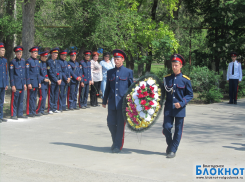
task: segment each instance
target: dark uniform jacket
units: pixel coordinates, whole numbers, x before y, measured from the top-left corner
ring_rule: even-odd
[[[70,78],[70,73],[71,69],[72,68],[68,67],[68,65],[67,61],[60,59],[59,62],[61,67],[62,73],[62,81],[61,85],[66,85],[67,83],[67,79]]]
[[[121,68],[114,68],[110,70],[107,71],[107,80],[106,87],[103,100],[103,104],[106,105],[108,99],[108,109],[114,110],[118,110],[122,109],[122,106],[123,98],[131,84],[133,83],[133,71],[123,66],[119,67]]]
[[[32,58],[29,58],[26,62],[26,81],[27,85],[31,84],[33,88],[38,88],[39,84],[40,82],[41,84],[40,73],[40,69],[41,71],[39,60],[37,59],[35,59],[31,57]]]
[[[58,60],[55,60],[49,59],[47,62],[48,75],[50,79],[52,85],[53,84],[57,84],[57,81],[61,79],[62,79],[62,72],[61,67]]]
[[[89,84],[89,81],[92,81],[91,74],[91,63],[92,62],[83,60],[78,63],[83,67],[81,69],[82,73],[81,71],[83,78],[83,83],[85,84]]]
[[[10,83],[11,87],[14,86],[15,86],[17,90],[21,90],[24,89],[24,85],[26,84],[26,79],[25,64],[25,60],[21,58],[20,61],[18,58],[14,58],[10,63],[9,70],[10,79]]]
[[[193,93],[190,79],[186,76],[181,73],[177,75],[174,74],[170,74],[166,76],[165,75],[164,84],[165,86],[167,91],[166,95],[166,99],[164,111],[164,115],[167,115],[175,117],[185,117],[186,115],[186,106],[189,101],[193,98]],[[174,103],[178,103],[179,102],[182,108],[176,109]]]
[[[82,65],[79,65],[79,63],[75,61],[74,63],[71,59],[68,63],[68,67],[70,67],[71,83],[78,83],[78,77],[81,77],[82,78],[83,73],[82,69]],[[83,79],[80,81],[83,82]]]
[[[7,59],[3,57],[0,57],[0,88],[4,88],[9,85],[8,72],[8,70]]]
[[[39,63],[40,61],[41,73],[40,71],[41,86],[42,89],[48,89],[48,86],[49,82],[45,82],[44,79],[49,79],[47,69],[47,62],[41,61],[40,59]]]

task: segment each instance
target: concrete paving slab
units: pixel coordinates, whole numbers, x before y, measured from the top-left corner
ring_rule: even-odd
[[[0,144],[1,182],[29,182],[80,181],[168,181],[178,182],[182,181],[203,181],[196,179],[196,173],[195,169],[196,165],[210,164],[219,165],[224,165],[228,167],[245,167],[245,99],[238,100],[238,105],[229,105],[225,103],[220,103],[205,105],[187,105],[187,111],[182,138],[176,157],[172,159],[167,159],[165,154],[166,146],[165,138],[162,134],[162,129],[163,115],[160,116],[156,124],[149,130],[141,134],[137,134],[126,128],[124,148],[120,154],[112,154],[110,150],[111,143],[111,137],[106,122],[107,110],[101,107],[91,108],[85,110],[71,111],[24,120],[10,121],[0,124]],[[223,181],[214,179],[211,181]],[[232,180],[235,181],[244,181],[242,180]]]

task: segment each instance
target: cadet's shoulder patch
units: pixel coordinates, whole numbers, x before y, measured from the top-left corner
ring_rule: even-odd
[[[80,70],[82,67],[82,65],[80,65]]]
[[[68,67],[70,70],[71,67],[68,63]]]
[[[13,64],[10,64],[10,69],[13,69]]]
[[[184,75],[182,75],[183,77],[189,80],[191,79],[187,76],[185,75]]]
[[[26,63],[26,68],[29,68],[29,63]]]
[[[49,70],[50,68],[48,65],[47,69]]]
[[[172,75],[170,74],[166,75],[163,77],[167,77]]]

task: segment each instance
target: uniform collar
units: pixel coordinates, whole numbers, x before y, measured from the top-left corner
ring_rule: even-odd
[[[115,65],[115,67],[117,70],[121,70],[121,68],[125,66],[122,66],[124,65],[120,66],[118,69]]]
[[[60,59],[61,61],[65,61],[66,60]]]
[[[16,57],[15,56],[16,61],[20,61],[22,59],[19,59]]]
[[[37,58],[30,57],[34,60],[37,60]]]
[[[174,76],[179,77],[177,76],[182,76],[182,72],[180,72],[180,73],[176,75],[173,73]]]
[[[76,61],[77,60],[73,61],[70,59],[70,62],[75,63]]]

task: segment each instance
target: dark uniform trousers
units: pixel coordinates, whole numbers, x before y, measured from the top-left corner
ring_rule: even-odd
[[[82,73],[83,75],[82,69],[82,65],[79,65],[79,63],[75,61],[74,63],[71,59],[68,63],[68,67],[72,69],[70,69],[71,78],[70,85],[68,87],[67,100],[68,108],[71,109],[76,109],[77,107],[77,99],[78,87],[80,83],[79,81],[78,83],[78,78],[81,77],[82,79]],[[81,95],[79,91],[79,100]]]
[[[48,111],[53,111],[57,110],[57,105],[59,94],[59,89],[60,87],[57,82],[58,80],[62,79],[62,72],[60,64],[58,60],[54,60],[50,59],[47,62],[48,76],[51,82],[51,85],[49,85],[48,90],[48,95],[49,93],[48,100]]]
[[[3,57],[0,57],[0,119],[4,118],[3,117],[3,108],[5,93],[5,87],[9,85],[8,74],[8,72],[7,59]]]
[[[26,112],[27,115],[34,115],[36,114],[36,110],[37,96],[39,84],[41,83],[40,77],[41,65],[37,59],[30,57],[26,62],[26,75],[27,81],[26,79],[27,85],[27,87],[30,83],[32,85],[32,89],[29,89],[27,88],[27,97]]]
[[[23,106],[24,90],[24,86],[26,83],[26,79],[25,74],[26,76],[25,69],[26,65],[25,64],[25,60],[21,58],[20,61],[18,58],[14,58],[10,63],[9,69],[10,81],[10,85],[11,87],[14,86],[16,87],[16,92],[11,91],[11,101],[10,108],[11,116],[23,116]]]
[[[87,106],[87,102],[89,91],[89,82],[92,80],[91,75],[91,63],[90,61],[86,61],[82,60],[83,61],[80,61],[79,65],[81,69],[80,70],[80,75],[82,75],[83,79],[84,87],[80,87],[82,86],[80,84],[79,91],[79,107],[85,107]]]
[[[125,123],[126,123],[123,118],[122,110],[122,106],[123,98],[127,91],[127,90],[133,82],[133,71],[124,67],[124,66],[119,67],[121,68],[115,68],[107,71],[107,79],[106,88],[103,100],[103,104],[106,105],[108,99],[108,113],[107,122],[109,130],[111,134],[114,147],[120,149],[120,151],[123,147],[124,141],[124,131]]]
[[[237,98],[238,88],[239,79],[229,79],[229,93],[230,103],[235,103],[237,102]]]
[[[185,115],[186,117],[186,106],[189,101],[193,98],[193,93],[191,84],[190,79],[181,73],[177,75],[173,74],[170,74],[165,77],[165,88],[162,88],[167,90],[166,96],[166,100],[164,110],[163,135],[164,134],[166,138],[166,142],[168,146],[168,150],[175,153],[177,151],[182,135],[184,120]],[[173,122],[175,122],[175,131],[174,135],[172,135],[171,130],[173,126]],[[181,106],[181,108],[177,109],[174,104],[179,102]]]
[[[40,72],[41,83],[41,87],[38,91],[39,99],[38,105],[36,111],[37,115],[39,113],[44,113],[44,112],[46,105],[47,94],[48,94],[49,83],[44,81],[44,79],[49,79],[48,76],[47,70],[47,66],[46,62],[44,62],[40,60],[41,69]]]
[[[70,78],[71,67],[72,66],[68,65],[67,61],[61,59],[60,61],[59,59],[59,63],[61,67],[62,71],[62,82],[60,86],[60,89],[58,101],[58,110],[63,111],[61,110],[66,110],[66,101],[68,89],[68,86],[67,79]]]

